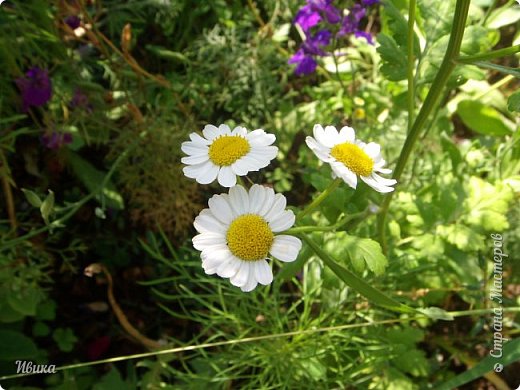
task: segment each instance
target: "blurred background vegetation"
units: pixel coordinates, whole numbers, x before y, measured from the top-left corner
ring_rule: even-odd
[[[300,207],[328,185],[331,171],[320,165],[303,143],[315,123],[353,126],[363,140],[379,142],[392,169],[407,135],[406,78],[406,0],[388,1],[371,9],[362,26],[377,37],[375,46],[354,38],[331,46],[343,55],[323,57],[315,74],[299,77],[287,62],[302,41],[292,19],[304,2],[281,0],[133,0],[7,1],[0,6],[0,153],[0,376],[15,373],[14,360],[23,359],[59,366],[143,352],[146,348],[130,335],[106,297],[113,278],[113,293],[130,323],[142,334],[172,348],[223,341],[229,344],[148,358],[109,363],[0,382],[6,388],[96,389],[215,388],[229,389],[320,388],[421,389],[444,382],[467,370],[488,354],[493,342],[489,316],[462,317],[450,322],[408,321],[404,315],[392,323],[395,315],[372,305],[333,276],[309,250],[303,250],[295,264],[275,264],[275,282],[246,295],[224,280],[205,275],[191,243],[193,220],[219,186],[202,187],[182,175],[180,142],[209,123],[261,128],[276,135],[280,156],[266,170],[249,176],[254,182],[268,184],[286,195],[291,206]],[[486,309],[492,274],[491,233],[501,233],[509,256],[504,265],[504,306],[519,306],[520,164],[518,54],[494,60],[491,66],[460,65],[452,75],[439,108],[431,118],[400,185],[388,217],[389,247],[387,272],[376,272],[349,247],[346,231],[361,237],[374,237],[375,217],[347,225],[342,233],[316,235],[315,239],[370,283],[411,306],[439,306],[446,310]],[[455,1],[417,1],[417,40],[416,107],[424,100],[446,49]],[[520,8],[511,1],[473,0],[461,54],[472,55],[519,44]],[[344,186],[323,204],[322,216],[312,216],[314,223],[335,223],[342,213],[356,213],[381,203],[382,196],[362,186],[356,192]],[[47,71],[51,86],[40,80],[36,88],[50,88],[53,94],[47,102],[26,107],[23,81],[34,68]],[[500,373],[474,380],[464,388],[506,388],[520,383],[517,362]],[[519,315],[504,315],[504,336],[513,340],[519,333]],[[103,263],[110,272],[88,279],[82,272],[91,263]],[[266,337],[255,341],[235,343],[247,337]],[[346,325],[353,328],[308,331]],[[337,1],[338,6],[351,7],[353,2]],[[268,337],[286,332],[296,332],[282,337]]]

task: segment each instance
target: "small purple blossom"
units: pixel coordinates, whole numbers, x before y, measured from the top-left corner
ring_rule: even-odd
[[[313,35],[308,35],[306,40],[302,44],[300,48],[288,61],[289,64],[298,64],[295,70],[295,75],[308,74],[315,72],[317,65],[317,63],[314,56],[324,56],[328,54],[320,47],[327,46],[330,42],[331,36],[331,32],[326,30],[322,30]]]
[[[342,36],[350,34],[354,34],[359,31],[359,27],[360,21],[366,16],[366,11],[364,7],[359,4],[355,4],[349,11],[348,15],[346,15],[343,19],[341,27],[338,33],[338,36]]]
[[[27,72],[25,77],[16,78],[15,82],[21,92],[23,103],[23,110],[24,112],[28,111],[29,107],[32,106],[38,107],[43,105],[49,101],[52,95],[52,84],[47,71],[38,67],[32,67]]]
[[[64,145],[72,143],[72,133],[63,133],[54,131],[49,134],[45,134],[41,136],[41,143],[46,147],[50,149],[55,150],[60,148]]]
[[[66,24],[73,30],[81,26],[81,20],[78,16],[74,15],[70,15],[64,19],[65,24]]]
[[[355,37],[358,38],[365,38],[370,45],[373,45],[373,38],[371,34],[367,32],[358,30],[360,31],[358,31],[355,32]]]
[[[296,16],[294,20],[294,23],[299,25],[305,33],[313,27],[317,25],[321,20],[321,15],[317,12],[313,11],[309,5],[301,7]]]
[[[73,96],[69,103],[69,108],[73,110],[77,108],[83,109],[89,113],[93,112],[93,107],[89,100],[87,95],[80,90],[82,89],[76,88]]]
[[[322,13],[330,24],[335,24],[341,21],[341,13],[337,8],[332,5],[332,0],[308,0],[309,5],[313,11]]]

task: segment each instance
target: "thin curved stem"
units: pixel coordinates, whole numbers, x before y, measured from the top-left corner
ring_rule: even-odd
[[[470,3],[470,0],[457,0],[448,47],[438,72],[432,84],[428,94],[412,126],[401,151],[394,173],[393,178],[399,181],[411,154],[417,140],[430,114],[437,106],[448,79],[456,65],[455,61],[458,57],[463,36]],[[387,250],[385,222],[390,203],[395,193],[395,191],[384,198],[378,220],[378,234],[381,245],[385,254]]]
[[[339,185],[343,179],[337,178],[317,197],[301,212],[297,215],[297,219],[300,220],[308,214],[323,202]]]

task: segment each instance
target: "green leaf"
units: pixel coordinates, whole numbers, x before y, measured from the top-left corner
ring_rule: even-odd
[[[42,204],[42,202],[38,195],[34,192],[23,188],[21,189],[25,196],[28,202],[34,207],[40,208]]]
[[[50,329],[48,325],[47,326],[44,322],[38,321],[33,325],[33,327],[32,332],[35,337],[41,337],[46,336],[50,333]]]
[[[43,297],[41,291],[32,287],[28,287],[16,292],[12,292],[7,298],[7,302],[11,308],[27,316],[32,316],[36,315],[36,308],[38,304]]]
[[[343,242],[343,248],[348,254],[352,262],[362,259],[367,265],[369,270],[379,276],[385,273],[385,269],[388,264],[388,261],[382,251],[381,245],[377,242],[368,238],[362,238],[345,235]]]
[[[484,249],[484,243],[480,234],[479,234],[465,225],[456,223],[458,224],[447,225],[449,226],[438,225],[436,230],[437,234],[443,238],[448,242],[454,245],[459,249],[463,251],[475,251],[480,249]]]
[[[516,7],[501,7],[494,10],[487,19],[486,26],[492,29],[497,29],[510,24],[517,22],[520,18],[520,9]]]
[[[497,363],[505,367],[512,363],[516,362],[520,360],[520,338],[516,338],[508,342],[504,343],[502,351],[502,357],[498,358],[488,355],[473,367],[451,379],[439,385],[433,386],[437,390],[450,390],[461,386],[471,381],[481,377],[487,373],[492,371]]]
[[[407,55],[403,48],[400,48],[392,37],[381,33],[376,37],[380,45],[377,50],[381,56],[383,64],[380,70],[387,79],[393,81],[399,81],[407,78]]]
[[[479,67],[496,71],[506,74],[511,75],[518,79],[520,79],[520,70],[496,64],[490,62],[482,61],[476,61],[472,63],[472,64]]]
[[[466,185],[469,196],[468,196],[463,205],[467,213],[464,217],[464,222],[471,226],[484,231],[504,231],[510,226],[506,216],[510,203],[514,197],[511,187],[504,183],[499,183],[495,186],[477,177],[472,176]]]
[[[65,352],[69,352],[73,350],[74,346],[78,339],[74,334],[73,330],[69,328],[58,328],[54,331],[52,336],[61,351]]]
[[[46,197],[45,199],[40,206],[40,212],[44,221],[46,225],[49,225],[49,219],[50,215],[54,212],[54,204],[55,200],[53,191],[49,189],[48,191],[49,193]]]
[[[509,96],[508,101],[508,110],[512,112],[520,112],[520,91],[515,92]]]
[[[379,290],[370,285],[349,270],[342,266],[323,250],[319,245],[306,235],[302,234],[299,237],[308,244],[308,245],[336,275],[348,285],[357,291],[371,301],[376,304],[398,312],[411,313],[416,313],[416,310],[406,305],[400,303]]]
[[[467,126],[472,130],[480,134],[498,136],[507,135],[511,133],[511,129],[504,124],[504,119],[500,113],[495,109],[478,101],[464,100],[458,103],[457,112],[466,126]]]
[[[41,320],[46,320],[51,321],[55,319],[56,305],[55,301],[51,300],[47,300],[38,305],[36,313],[36,317]]]
[[[32,340],[26,336],[18,332],[10,330],[0,330],[0,360],[13,361],[17,359],[33,359],[38,353],[38,349]]]
[[[157,57],[162,58],[167,60],[171,60],[177,62],[189,62],[188,58],[183,54],[180,52],[172,51],[165,48],[161,46],[159,46],[147,44],[145,48],[157,56]]]
[[[121,375],[118,370],[113,366],[110,371],[102,377],[98,383],[93,386],[93,390],[129,390],[130,386],[122,379]]]
[[[70,153],[69,157],[69,161],[74,172],[79,179],[90,192],[100,193],[102,194],[95,197],[103,206],[103,201],[105,201],[107,207],[120,210],[124,208],[123,198],[117,191],[114,185],[109,181],[104,188],[100,188],[107,173],[97,170],[91,163],[74,153]]]

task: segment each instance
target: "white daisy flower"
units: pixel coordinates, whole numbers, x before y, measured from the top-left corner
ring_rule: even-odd
[[[376,143],[371,142],[367,144],[355,139],[355,132],[353,128],[345,126],[338,132],[334,126],[326,126],[324,130],[321,125],[316,124],[313,130],[314,138],[309,136],[306,139],[306,143],[319,159],[330,164],[332,169],[334,178],[339,177],[343,180],[351,187],[355,189],[357,186],[357,176],[375,190],[382,193],[392,192],[397,181],[393,179],[382,178],[378,173],[389,174],[393,171],[382,167],[387,163],[382,157],[380,151],[380,145]]]
[[[216,274],[224,278],[229,278],[231,283],[246,292],[253,290],[258,284],[267,285],[272,282],[273,276],[271,268],[266,260],[270,255],[285,263],[295,261],[303,244],[298,238],[289,235],[277,234],[291,228],[295,221],[295,214],[290,210],[286,210],[286,198],[281,194],[275,194],[273,189],[254,184],[248,192],[243,186],[230,187],[229,194],[214,195],[209,201],[209,208],[202,210],[195,220],[194,225],[199,234],[193,238],[193,244],[196,249],[201,251],[202,267],[207,274]]]
[[[267,166],[276,156],[279,148],[270,145],[276,140],[275,135],[267,133],[260,128],[249,133],[246,128],[238,126],[231,131],[229,126],[223,124],[218,127],[207,124],[203,130],[203,137],[196,133],[189,134],[191,141],[183,142],[180,149],[189,156],[181,158],[182,163],[188,165],[182,170],[186,176],[194,179],[201,184],[209,184],[217,178],[220,185],[227,187],[232,187],[237,183],[236,176],[244,176],[251,171],[257,171]]]

